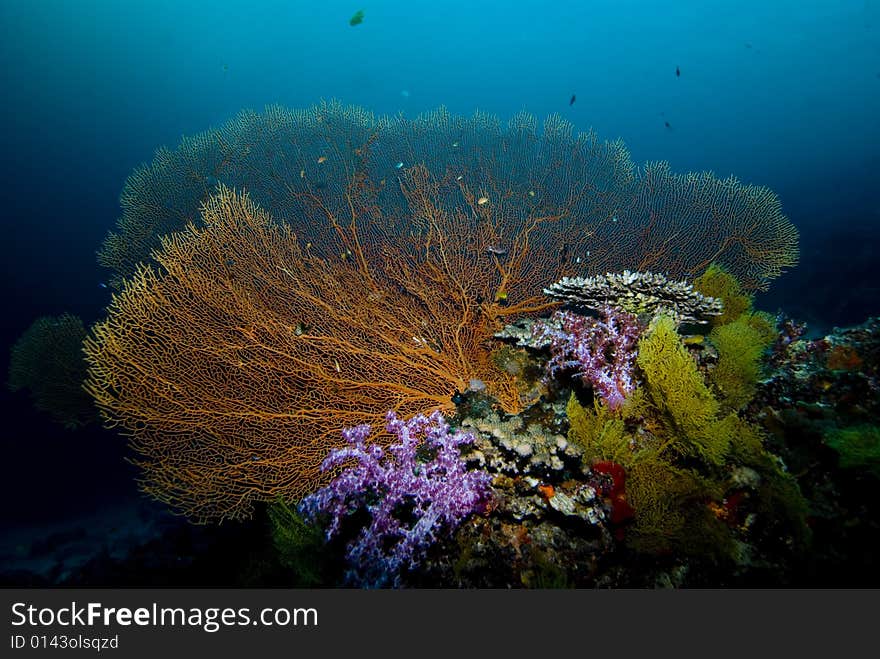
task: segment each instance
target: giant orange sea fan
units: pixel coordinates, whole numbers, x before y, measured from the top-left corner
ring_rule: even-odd
[[[442,109],[411,119],[401,116],[377,118],[362,108],[332,102],[299,111],[272,105],[261,113],[245,111],[218,128],[185,139],[174,149],[160,149],[151,163],[137,169],[126,182],[121,198],[123,214],[99,252],[100,263],[111,268],[116,284],[147,260],[162,236],[199,219],[199,207],[220,183],[248,191],[252,199],[277,219],[318,238],[336,222],[370,224],[369,235],[399,236],[410,230],[413,195],[427,198],[430,205],[452,214],[477,214],[491,218],[501,248],[535,217],[553,218],[542,228],[540,241],[533,241],[532,252],[542,251],[541,284],[547,284],[564,275],[590,275],[625,269],[660,271],[674,278],[699,275],[712,261],[723,266],[749,290],[762,289],[798,260],[797,231],[782,212],[778,197],[767,188],[743,185],[734,177],[719,179],[709,173],[674,174],[663,161],[635,168],[622,141],[601,141],[594,132],[579,133],[558,115],[549,116],[540,129],[533,116],[522,112],[505,124],[490,115],[456,116]],[[431,183],[414,190],[409,172],[423,165]]]
[[[90,366],[86,386],[110,424],[122,428],[139,454],[144,489],[195,519],[240,518],[250,513],[254,501],[298,497],[322,483],[318,468],[330,449],[339,445],[341,427],[365,423],[379,424],[388,409],[404,415],[451,406],[451,394],[478,378],[511,410],[518,406],[514,381],[489,365],[490,342],[499,309],[491,293],[511,268],[483,249],[489,231],[453,231],[454,219],[425,207],[413,232],[393,242],[361,246],[350,228],[340,228],[335,259],[314,256],[307,236],[295,236],[288,225],[276,223],[245,196],[223,187],[204,207],[202,224],[165,238],[155,257],[160,267],[142,266],[113,299],[107,319],[97,324],[84,346]],[[547,303],[536,296],[535,309]]]

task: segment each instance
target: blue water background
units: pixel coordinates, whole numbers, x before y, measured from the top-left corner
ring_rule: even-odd
[[[0,114],[0,208],[3,238],[2,345],[9,346],[37,315],[73,312],[92,322],[110,299],[93,253],[118,216],[118,196],[126,176],[161,145],[175,146],[180,137],[223,122],[243,108],[278,103],[301,108],[332,97],[382,113],[417,114],[444,104],[455,113],[490,112],[506,119],[522,109],[541,117],[554,112],[607,139],[623,138],[636,161],[668,160],[675,171],[708,170],[774,189],[802,235],[802,263],[759,298],[759,306],[772,311],[782,307],[820,332],[880,314],[880,282],[875,261],[880,238],[880,3],[874,0],[710,0],[692,1],[582,0],[577,2],[411,1],[240,1],[0,1]],[[2,393],[3,501],[20,500],[6,520],[39,520],[100,501],[116,488],[131,489],[132,470],[121,465],[125,442],[100,431],[71,435],[30,410],[25,396]],[[360,8],[364,22],[352,28],[347,21]]]

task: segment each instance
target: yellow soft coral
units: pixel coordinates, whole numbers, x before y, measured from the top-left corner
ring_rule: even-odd
[[[733,322],[715,327],[708,338],[718,351],[718,362],[710,374],[710,380],[719,393],[723,411],[734,412],[745,406],[754,396],[758,381],[762,373],[762,358],[765,351],[775,337],[775,332],[763,314],[743,314]]]
[[[648,410],[644,390],[640,388],[632,392],[620,408],[613,411],[600,401],[595,400],[591,409],[580,404],[574,394],[570,397],[566,410],[570,425],[568,437],[570,441],[582,448],[584,461],[588,464],[598,461],[611,461],[627,467],[639,462],[656,453],[658,448],[656,443],[636,442],[631,432],[627,431],[627,424],[638,423]]]
[[[721,464],[731,436],[724,423],[718,421],[719,404],[705,384],[694,360],[682,343],[671,318],[662,315],[653,322],[646,336],[640,341],[637,363],[642,373],[649,398],[665,427],[669,448],[685,455],[697,456],[711,464]]]
[[[584,460],[588,463],[599,460],[607,460],[623,464],[629,463],[629,452],[625,434],[624,420],[610,413],[600,401],[595,401],[592,410],[586,408],[579,403],[573,394],[567,405],[567,414],[570,424],[569,439],[584,450]]]
[[[713,264],[700,276],[693,280],[693,287],[701,294],[721,299],[723,303],[724,312],[720,315],[712,318],[711,323],[715,327],[730,323],[742,315],[752,310],[753,300],[752,296],[742,290],[741,285],[733,275],[721,266]]]

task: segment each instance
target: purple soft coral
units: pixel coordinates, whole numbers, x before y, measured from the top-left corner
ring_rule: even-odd
[[[618,409],[636,386],[633,370],[640,329],[635,315],[606,306],[598,318],[576,314],[568,311],[557,311],[551,322],[536,322],[533,328],[533,337],[550,343],[551,358],[547,366],[549,375],[554,376],[561,371],[574,371],[573,375],[587,380],[610,409]]]
[[[322,465],[322,471],[341,467],[342,471],[329,485],[302,500],[301,510],[305,516],[314,519],[320,516],[328,518],[326,533],[328,540],[338,534],[344,521],[353,512],[365,508],[372,520],[348,546],[346,557],[352,567],[346,577],[349,584],[370,587],[399,586],[403,571],[417,566],[427,549],[439,537],[440,531],[453,531],[467,515],[484,507],[491,497],[490,477],[486,472],[467,470],[459,452],[459,446],[473,442],[473,435],[459,430],[453,433],[440,411],[427,416],[420,414],[405,422],[388,412],[386,430],[399,439],[385,451],[376,444],[366,444],[371,430],[369,424],[346,429],[342,432],[348,446],[332,451]]]

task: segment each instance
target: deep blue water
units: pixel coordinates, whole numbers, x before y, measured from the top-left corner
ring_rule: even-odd
[[[782,307],[820,332],[880,314],[880,280],[874,260],[880,241],[880,3],[875,0],[684,0],[666,3],[631,0],[582,0],[575,2],[476,1],[238,2],[0,0],[0,90],[0,206],[4,233],[2,345],[9,346],[36,316],[72,311],[91,323],[110,299],[93,253],[118,216],[118,196],[127,175],[158,148],[228,119],[241,109],[277,103],[299,108],[332,97],[382,113],[414,114],[444,105],[455,113],[490,112],[506,118],[523,109],[541,117],[556,111],[584,130],[593,127],[603,139],[623,138],[636,161],[668,160],[675,171],[708,170],[774,189],[802,235],[801,263],[758,299],[768,311]],[[3,522],[24,523],[70,515],[135,491],[122,440],[97,430],[72,435],[31,410],[24,394],[14,396],[2,388],[2,476]],[[347,19],[362,8],[365,22],[352,28]]]

